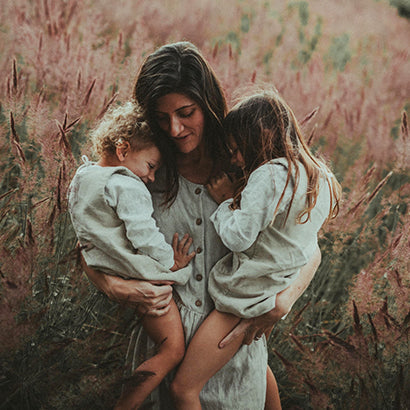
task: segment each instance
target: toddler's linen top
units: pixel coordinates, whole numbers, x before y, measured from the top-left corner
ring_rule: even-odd
[[[73,225],[80,243],[83,248],[82,253],[88,266],[112,275],[117,275],[127,278],[134,278],[148,280],[171,280],[181,284],[185,284],[192,270],[189,266],[172,273],[169,269],[174,265],[173,249],[165,240],[152,216],[153,210],[151,195],[142,180],[125,167],[102,167],[85,159],[85,164],[79,167],[70,185],[68,195],[69,209]]]

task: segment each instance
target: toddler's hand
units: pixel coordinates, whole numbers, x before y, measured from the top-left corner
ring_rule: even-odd
[[[228,199],[233,197],[235,189],[234,183],[231,180],[224,172],[216,177],[212,178],[206,186],[212,198],[219,204]]]
[[[190,261],[192,260],[195,255],[195,251],[188,254],[190,246],[191,246],[193,241],[191,237],[186,233],[179,242],[179,237],[178,233],[175,233],[172,240],[172,247],[174,251],[174,261],[175,261],[174,265],[171,269],[171,271],[175,271],[187,266]]]

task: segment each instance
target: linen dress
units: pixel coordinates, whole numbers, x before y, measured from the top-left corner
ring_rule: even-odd
[[[88,266],[112,275],[118,275],[124,278],[133,278],[145,280],[172,280],[182,284],[186,283],[191,272],[191,266],[172,272],[168,270],[174,265],[174,255],[172,247],[165,241],[164,237],[160,232],[152,215],[153,211],[152,201],[150,193],[142,180],[125,167],[102,167],[90,161],[84,156],[84,163],[77,171],[70,185],[68,196],[68,202],[71,219],[79,241],[83,248],[82,253]]]
[[[210,218],[225,245],[233,251],[220,260],[211,271],[210,278],[209,291],[218,311],[230,313],[243,318],[253,318],[268,312],[275,308],[276,295],[288,287],[296,278],[301,269],[310,259],[318,246],[317,234],[329,214],[330,206],[330,191],[326,178],[327,171],[323,170],[320,177],[319,190],[315,205],[311,212],[308,220],[304,224],[297,223],[297,216],[306,208],[306,195],[308,184],[307,174],[302,164],[298,162],[299,178],[293,201],[290,207],[294,184],[295,174],[293,168],[293,174],[287,186],[288,163],[286,159],[278,158],[262,165],[252,172],[241,196],[240,208],[235,210],[229,209],[232,199],[223,202]],[[283,199],[279,202],[283,192]]]
[[[156,181],[150,188],[152,194],[154,207],[154,216],[160,229],[168,242],[176,231],[181,235],[188,233],[193,239],[193,247],[197,252],[192,262],[192,273],[186,285],[182,286],[174,285],[174,296],[179,307],[187,345],[197,329],[206,317],[214,308],[214,304],[208,292],[208,280],[210,271],[217,261],[227,254],[228,250],[223,244],[209,218],[217,207],[204,186],[191,182],[179,176],[179,190],[175,201],[170,208],[164,208],[160,205],[163,200],[161,192],[161,176],[157,175]],[[260,410],[264,408],[266,389],[267,349],[264,337],[248,346],[242,346],[231,360],[207,382],[200,395],[201,405],[204,410]],[[132,333],[126,360],[133,370],[143,361],[153,354],[154,346],[141,327],[137,326]],[[173,408],[167,387],[174,374],[170,374],[147,400],[147,408],[158,410],[169,410]]]

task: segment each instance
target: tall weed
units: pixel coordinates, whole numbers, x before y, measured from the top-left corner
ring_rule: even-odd
[[[408,134],[409,80],[408,24],[387,1],[347,1],[342,3],[311,1],[268,2],[231,0],[225,2],[195,1],[188,8],[183,1],[122,1],[118,7],[104,0],[86,1],[3,1],[0,17],[0,71],[3,79],[0,86],[0,294],[1,345],[0,408],[109,408],[116,401],[123,372],[123,358],[135,313],[110,301],[91,286],[81,271],[75,246],[76,240],[68,218],[65,199],[67,187],[83,153],[89,154],[88,131],[109,107],[130,97],[133,80],[145,55],[164,42],[188,39],[200,46],[222,82],[231,105],[242,86],[272,83],[293,106],[313,151],[330,162],[345,190],[340,216],[321,233],[322,263],[315,278],[286,321],[276,327],[269,343],[270,361],[280,386],[284,408],[406,408],[408,381],[409,280],[408,276],[409,226],[409,138]]]

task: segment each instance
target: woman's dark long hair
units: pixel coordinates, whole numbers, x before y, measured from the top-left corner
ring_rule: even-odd
[[[204,132],[203,136],[207,152],[214,162],[215,169],[220,169],[227,163],[227,152],[222,123],[227,111],[226,100],[220,84],[211,68],[196,46],[188,42],[180,42],[164,45],[148,56],[143,63],[137,76],[134,88],[134,97],[144,110],[146,117],[152,128],[161,138],[162,149],[166,151],[164,156],[166,161],[167,175],[165,198],[165,203],[170,205],[175,198],[178,190],[178,174],[176,168],[176,147],[159,127],[155,115],[156,104],[159,98],[171,93],[177,93],[185,95],[197,103],[204,113]]]

